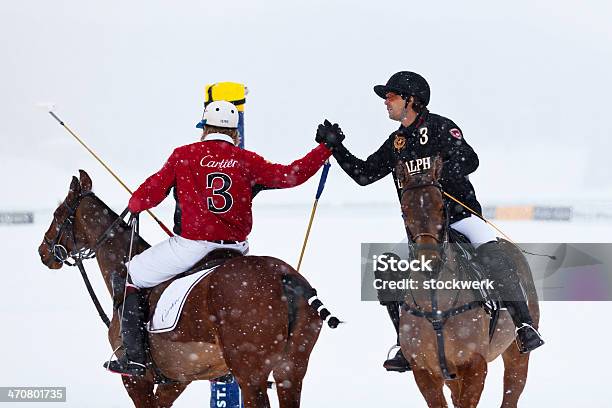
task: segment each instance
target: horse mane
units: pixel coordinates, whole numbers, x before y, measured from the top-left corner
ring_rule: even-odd
[[[106,211],[108,215],[112,220],[116,220],[120,216],[116,212],[109,207],[103,200],[94,193],[90,191],[89,195],[93,198],[96,203],[102,207],[102,209]],[[148,247],[150,247],[150,245],[139,233],[135,233],[135,240],[139,240]],[[123,219],[119,222],[118,226],[126,230],[130,231],[130,226]]]

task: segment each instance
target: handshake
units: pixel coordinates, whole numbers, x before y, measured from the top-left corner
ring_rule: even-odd
[[[318,143],[324,143],[330,150],[337,146],[341,144],[345,137],[343,133],[338,124],[332,124],[326,119],[323,123],[318,125],[315,140]]]

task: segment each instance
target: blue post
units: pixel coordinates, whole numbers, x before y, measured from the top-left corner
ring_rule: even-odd
[[[210,382],[211,386],[211,391],[210,408],[244,408],[241,393],[238,385],[233,376],[229,375],[223,378],[223,381],[218,380]]]
[[[238,131],[240,135],[240,142],[239,147],[244,149],[245,145],[245,141],[244,122],[244,113],[243,111],[239,111],[239,116]]]
[[[211,381],[210,386],[211,395],[210,402],[210,408],[244,408],[240,388],[234,377],[230,373],[220,379]],[[239,147],[244,149],[245,145],[244,118],[244,111],[239,110],[239,117],[238,130],[240,137],[240,142]]]

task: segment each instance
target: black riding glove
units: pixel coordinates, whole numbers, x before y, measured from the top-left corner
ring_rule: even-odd
[[[341,144],[345,137],[345,136],[337,123],[332,125],[327,119],[322,123],[324,124],[319,124],[317,130],[315,140],[318,143],[324,143],[328,148],[332,149],[337,146]]]

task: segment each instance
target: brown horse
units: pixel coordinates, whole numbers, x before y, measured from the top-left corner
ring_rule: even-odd
[[[442,390],[445,383],[450,389],[454,406],[462,408],[476,407],[481,396],[487,372],[487,365],[501,354],[504,362],[504,391],[502,407],[515,407],[526,383],[529,359],[529,354],[520,354],[518,348],[514,343],[515,335],[514,325],[507,311],[501,310],[496,328],[491,337],[489,331],[490,319],[481,304],[479,295],[471,290],[433,290],[423,286],[424,282],[434,278],[440,281],[462,281],[467,279],[459,265],[457,245],[448,245],[448,230],[442,192],[438,181],[443,163],[438,157],[430,170],[422,173],[411,174],[403,161],[394,168],[402,191],[401,203],[405,226],[415,245],[417,256],[423,255],[435,260],[434,274],[427,272],[412,272],[411,277],[419,287],[406,296],[401,315],[400,343],[403,354],[409,360],[418,386],[429,407],[448,407]],[[531,314],[537,327],[539,320],[539,311],[537,295],[529,266],[518,248],[506,241],[503,246],[511,255],[518,268],[522,286],[526,290]],[[433,309],[444,319],[437,319],[432,313]]]
[[[316,292],[298,272],[289,265],[276,258],[255,256],[241,256],[228,260],[200,282],[191,292],[186,302],[176,329],[170,332],[149,335],[150,354],[155,365],[164,376],[177,382],[158,385],[154,393],[154,378],[151,369],[144,378],[123,378],[124,385],[136,407],[169,407],[191,381],[214,379],[232,372],[241,389],[245,407],[262,408],[270,406],[266,390],[268,377],[271,372],[277,384],[277,392],[281,408],[296,408],[300,406],[301,389],[311,352],[317,340],[325,314],[315,311],[322,306],[316,298],[310,306],[306,297],[314,298]],[[111,275],[115,270],[126,277],[124,262],[127,258],[131,229],[114,212],[92,193],[92,182],[87,173],[81,170],[79,179],[73,177],[67,197],[54,212],[53,220],[39,249],[42,262],[51,269],[60,269],[67,254],[76,257],[84,251],[93,249],[108,290],[112,296]],[[116,350],[121,344],[118,313],[115,309],[108,335],[112,348]],[[155,303],[166,284],[152,290],[149,298],[151,311],[155,307]],[[137,236],[134,242],[134,255],[149,247],[143,239]],[[103,238],[115,224],[115,229]]]

